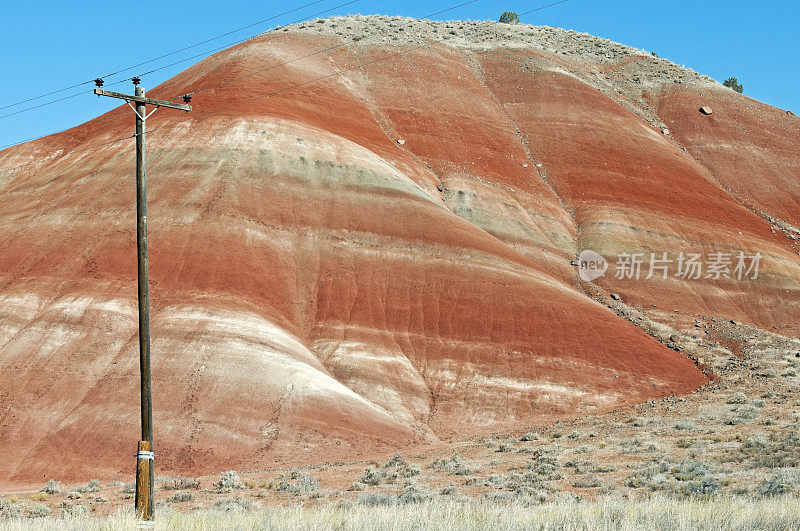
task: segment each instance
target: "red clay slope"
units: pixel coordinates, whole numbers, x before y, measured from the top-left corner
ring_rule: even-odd
[[[155,419],[159,470],[195,473],[368,456],[394,448],[543,420],[575,416],[694,389],[707,380],[684,356],[669,350],[576,289],[570,260],[587,241],[603,252],[643,245],[755,246],[786,261],[770,278],[793,291],[783,304],[766,284],[739,286],[682,283],[666,286],[630,282],[616,288],[643,302],[669,305],[684,297],[683,311],[707,308],[762,324],[797,316],[797,260],[765,223],[722,192],[705,169],[620,105],[571,76],[526,68],[530,50],[456,48],[438,43],[418,51],[389,46],[351,45],[196,94],[192,114],[157,113],[148,125],[152,323]],[[101,144],[130,134],[132,116],[124,113],[0,153],[0,454],[4,457],[0,485],[128,474],[139,428],[135,287],[135,239],[132,141]],[[301,33],[266,35],[217,54],[147,93],[166,98],[211,85],[339,43],[337,38]],[[406,52],[360,70],[351,68],[398,52]],[[322,80],[267,97],[260,96],[325,76]],[[555,66],[561,58],[537,52],[538,60]]]

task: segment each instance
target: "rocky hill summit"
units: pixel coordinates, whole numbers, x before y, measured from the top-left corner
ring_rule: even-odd
[[[389,45],[404,47],[416,47],[435,44],[477,52],[500,51],[504,49],[524,49],[541,51],[562,58],[556,61],[529,61],[526,67],[530,70],[558,71],[575,77],[608,95],[656,127],[666,127],[644,100],[642,94],[671,84],[730,91],[716,80],[650,52],[625,45],[586,33],[554,27],[523,24],[509,24],[491,21],[436,21],[394,16],[370,15],[351,15],[339,17],[322,18],[288,26],[281,31],[330,36],[345,44],[366,47]]]

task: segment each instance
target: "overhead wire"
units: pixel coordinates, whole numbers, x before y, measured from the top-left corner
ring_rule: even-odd
[[[351,42],[347,41],[289,60],[266,67],[247,73],[207,87],[191,91],[185,93],[185,95],[193,95],[217,88],[248,77],[294,63],[301,60],[330,51],[348,46]],[[436,12],[425,15],[421,18],[429,18],[476,2],[480,0],[471,0]],[[184,95],[180,95],[171,98],[167,101],[175,100],[180,98]]]
[[[185,51],[218,39],[261,24],[325,1],[326,0],[315,0],[293,9],[285,11],[267,18],[215,36],[182,48],[116,71],[98,78],[102,79],[113,76],[156,61]],[[88,81],[82,82],[37,96],[2,106],[0,106],[0,110],[12,107],[51,95],[75,88],[85,85],[94,83],[94,79]]]
[[[287,87],[224,107],[216,109],[204,113],[200,113],[200,116],[211,114],[230,108],[235,107],[297,88],[309,85],[319,81],[340,75],[343,73],[379,62],[422,48],[430,46],[433,42],[425,44],[392,54],[386,57],[381,58],[351,67],[344,70],[340,70],[334,73],[316,78],[309,81]],[[451,11],[464,6],[478,2],[479,0],[469,0],[441,10],[423,16],[422,18],[427,18]],[[320,53],[326,52],[329,48],[318,51],[314,53],[299,57],[281,64],[272,66],[261,70],[267,70],[295,62]],[[173,123],[178,123],[192,119],[195,117],[190,117]],[[151,132],[164,128],[162,126],[145,132]],[[21,168],[20,167],[8,168],[5,171],[11,171]],[[350,43],[345,43],[335,46],[340,47],[345,46]],[[62,157],[76,152],[72,151],[62,155]],[[117,140],[118,142],[132,137],[127,137]],[[214,87],[208,87],[201,90],[207,90]],[[100,147],[107,144],[103,143],[96,147]],[[30,163],[22,166],[28,166],[34,163]]]
[[[140,78],[158,71],[163,70],[184,62],[208,55],[217,51],[228,48],[254,38],[255,36],[249,36],[247,38],[223,45],[151,70],[136,76]],[[16,115],[83,95],[86,93],[82,91],[74,94],[5,114],[0,115],[0,119]],[[261,33],[256,36],[280,29],[288,25],[302,22],[314,17],[325,14],[340,8],[361,1],[359,0],[349,0],[349,1],[319,12],[300,18],[288,23],[270,30]],[[208,39],[199,44],[186,47],[178,51],[168,53],[151,60],[140,63],[135,66],[140,66],[156,60],[164,58],[189,49],[198,45],[212,41],[223,36],[231,34],[264,22],[262,21],[250,25],[235,31],[226,33],[212,39]],[[270,18],[274,18],[325,0],[319,0],[290,11],[285,12]],[[133,67],[121,70],[103,77],[109,77],[136,67]],[[113,85],[126,82],[127,78],[108,83]],[[95,82],[93,81],[80,84],[79,86]]]
[[[553,6],[567,2],[568,0],[560,0],[555,2],[524,12],[519,14],[520,17],[525,15],[545,9]]]
[[[421,45],[387,55],[387,56],[363,63],[326,75],[318,77],[308,81],[280,89],[200,114],[201,117],[212,114],[295,89],[310,85],[317,82],[339,76],[347,72],[357,69],[362,69],[368,66],[424,48],[435,44],[435,40]],[[262,71],[273,69],[327,51],[332,48],[342,47],[350,43],[345,43],[331,47],[295,59],[235,78],[240,79]],[[137,137],[134,135],[81,149],[64,153],[62,157],[78,152],[115,143]],[[427,18],[453,10],[479,1],[481,0],[470,0],[422,17]],[[527,14],[566,2],[567,0],[562,0],[523,13]],[[232,80],[188,93],[194,94],[226,84]],[[24,165],[5,169],[5,171],[12,171],[36,163],[32,162]],[[196,115],[177,121],[170,121],[170,125],[193,119]],[[166,125],[145,131],[146,134],[165,128]]]

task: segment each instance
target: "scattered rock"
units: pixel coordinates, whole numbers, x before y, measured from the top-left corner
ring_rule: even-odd
[[[711,115],[713,114],[713,110],[709,107],[708,106],[704,106],[699,109],[699,110],[702,114],[707,115]]]
[[[444,190],[444,188],[442,184],[438,184],[440,185],[437,185],[437,189],[439,192],[443,192]]]
[[[670,130],[668,128],[664,127],[662,127],[661,130],[662,134],[666,135],[670,135]]]
[[[405,145],[406,141],[403,139],[399,139],[398,138],[397,143],[402,146],[403,145]]]
[[[535,166],[537,168],[542,168],[543,166],[543,164],[541,163],[536,163]]]
[[[529,165],[527,163],[523,163],[522,166],[523,168],[527,168]]]
[[[610,296],[613,300],[617,300],[617,301],[621,299],[620,295],[616,293],[611,293]]]

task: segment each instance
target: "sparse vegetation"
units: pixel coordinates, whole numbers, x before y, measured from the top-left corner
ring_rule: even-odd
[[[506,11],[501,14],[499,21],[500,23],[513,24],[519,24],[520,20],[519,15],[515,12],[510,11]]]
[[[360,480],[363,483],[369,485],[378,485],[383,482],[390,483],[396,482],[398,478],[409,478],[417,475],[421,472],[419,468],[409,463],[398,453],[391,459],[375,467],[367,467],[364,474]]]
[[[219,480],[214,487],[216,492],[229,492],[232,490],[247,488],[240,480],[239,476],[236,471],[230,470],[229,471],[223,472]]]
[[[180,492],[174,494],[167,498],[167,503],[182,503],[191,501],[193,499],[193,495],[188,492]]]
[[[78,493],[94,493],[99,492],[101,487],[101,483],[96,479],[92,479],[86,484],[76,489]]]
[[[237,497],[217,501],[213,504],[212,508],[219,511],[228,512],[249,512],[254,510],[255,506],[251,500],[237,496]]]
[[[198,489],[200,488],[201,484],[200,480],[196,478],[186,478],[182,476],[175,477],[163,478],[160,482],[161,488],[165,490],[175,490]],[[221,478],[219,485],[224,481],[226,482],[230,482],[230,478]]]
[[[469,475],[474,473],[474,470],[468,466],[465,460],[454,454],[454,455],[449,458],[442,458],[434,460],[431,464],[430,468],[453,475]]]
[[[286,492],[298,495],[313,493],[319,491],[319,485],[316,479],[311,475],[304,472],[297,471],[293,471],[287,476],[283,476],[274,487],[276,491],[282,492]]]
[[[60,483],[56,482],[55,480],[51,479],[45,485],[42,489],[42,492],[49,494],[56,494],[61,492]]]
[[[723,85],[739,93],[743,93],[743,85],[739,83],[737,77],[730,77],[723,82]]]

